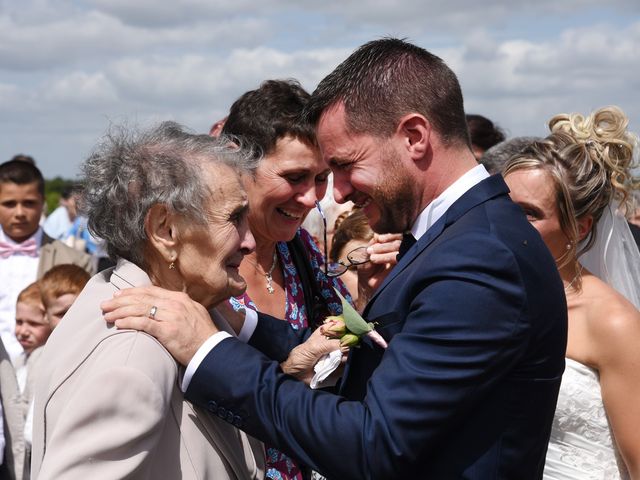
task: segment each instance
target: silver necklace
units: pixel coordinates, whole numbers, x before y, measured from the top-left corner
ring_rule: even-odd
[[[576,273],[575,275],[571,281],[565,288],[565,292],[566,292],[570,291],[573,286],[573,285],[580,276],[582,272],[583,268],[584,267],[580,264],[578,270],[577,268]]]
[[[265,276],[266,280],[266,288],[269,294],[274,294],[275,290],[273,287],[273,279],[272,275],[274,271],[277,264],[277,254],[274,249],[273,257],[273,261],[269,271],[265,273],[261,273],[258,267],[257,261],[254,265],[254,267],[258,273]]]

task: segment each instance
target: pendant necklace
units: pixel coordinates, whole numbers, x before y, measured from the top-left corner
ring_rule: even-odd
[[[275,290],[273,286],[273,279],[272,275],[274,271],[277,264],[277,250],[274,250],[273,255],[273,259],[272,264],[267,273],[262,273],[263,269],[258,263],[248,259],[249,263],[251,263],[256,271],[258,273],[266,278],[266,288],[269,294],[274,294]]]
[[[273,257],[273,261],[269,271],[263,274],[265,276],[266,280],[266,287],[269,294],[274,294],[275,291],[272,284],[273,281],[272,274],[277,264],[277,254],[275,250],[274,249]]]

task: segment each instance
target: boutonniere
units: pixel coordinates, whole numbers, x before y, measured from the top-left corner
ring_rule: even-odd
[[[366,322],[363,318],[338,291],[334,289],[341,301],[342,305],[342,314],[337,316],[330,316],[325,319],[322,332],[328,337],[333,338],[339,338],[341,346],[353,347],[359,345],[361,336],[366,335],[373,341],[384,349],[388,346],[386,342],[374,328],[374,324],[370,322]]]

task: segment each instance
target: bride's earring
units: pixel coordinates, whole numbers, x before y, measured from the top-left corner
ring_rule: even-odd
[[[169,265],[168,268],[171,270],[175,270],[175,260],[172,260]]]

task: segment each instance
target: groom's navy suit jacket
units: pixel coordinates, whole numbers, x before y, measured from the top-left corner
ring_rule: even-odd
[[[249,346],[232,338],[224,340],[209,353],[196,372],[187,391],[187,397],[271,445],[275,445],[333,479],[452,478],[540,478],[564,363],[567,321],[565,296],[555,263],[541,239],[509,197],[507,186],[499,175],[479,183],[458,199],[400,260],[369,302],[364,315],[390,344],[384,351],[367,340],[350,354],[339,395],[308,389],[305,385],[281,373],[278,363],[298,341],[286,323],[261,316]]]

